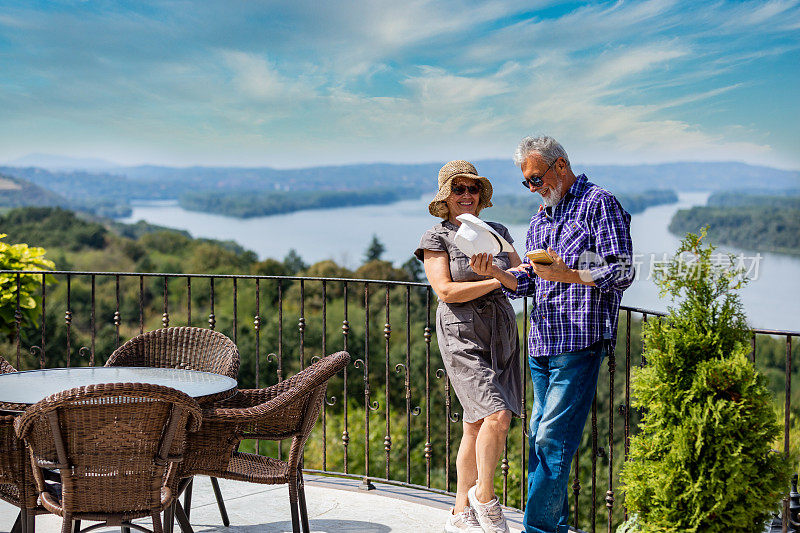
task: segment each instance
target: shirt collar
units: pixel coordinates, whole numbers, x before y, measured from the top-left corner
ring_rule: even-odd
[[[580,174],[570,188],[566,194],[571,194],[576,197],[580,197],[588,190],[589,186],[588,179],[585,174]]]

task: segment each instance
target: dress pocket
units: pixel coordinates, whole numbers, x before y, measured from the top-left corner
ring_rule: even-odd
[[[474,310],[467,308],[451,307],[442,317],[444,326],[447,346],[452,351],[459,351],[474,345]]]

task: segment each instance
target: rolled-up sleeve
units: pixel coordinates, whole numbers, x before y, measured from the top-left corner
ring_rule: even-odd
[[[602,261],[598,266],[590,269],[591,276],[595,284],[601,292],[623,291],[631,285],[635,276],[633,261],[632,239],[630,233],[630,216],[613,196],[609,194],[602,194],[599,198],[599,204],[595,221],[596,237],[596,250]]]

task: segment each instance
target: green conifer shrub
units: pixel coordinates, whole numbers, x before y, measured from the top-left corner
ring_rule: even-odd
[[[647,365],[635,373],[633,384],[633,407],[644,410],[639,433],[631,439],[629,460],[622,470],[626,505],[632,518],[617,532],[760,533],[788,488],[791,466],[787,457],[769,448],[782,431],[766,382],[747,358],[749,333],[737,291],[747,280],[734,266],[734,258],[714,252],[714,246],[703,245],[704,230],[700,236],[688,234],[673,259],[655,274],[662,296],[669,295],[675,305],[664,320],[649,320],[645,327],[645,354]]]

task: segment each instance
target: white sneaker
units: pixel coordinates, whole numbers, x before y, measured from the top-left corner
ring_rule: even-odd
[[[467,494],[470,505],[474,511],[477,520],[485,533],[509,533],[509,529],[497,496],[487,503],[482,503],[477,500],[476,493],[477,485],[469,489]]]
[[[444,529],[445,533],[483,533],[483,529],[479,523],[472,508],[466,505],[464,509],[461,513],[454,514],[452,508]]]

